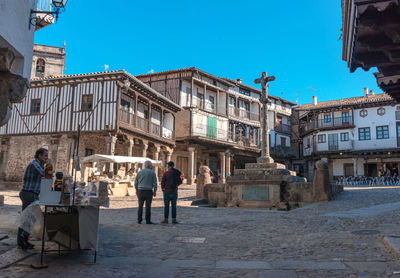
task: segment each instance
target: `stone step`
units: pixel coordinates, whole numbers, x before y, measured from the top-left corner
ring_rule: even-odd
[[[245,169],[281,169],[286,169],[286,167],[284,164],[278,163],[246,163],[245,165]]]
[[[255,168],[252,168],[248,169],[235,169],[234,172],[235,175],[243,175],[247,176],[260,175],[267,175],[265,176],[274,175],[290,175],[294,172],[286,169],[278,168],[263,169]],[[294,174],[295,176],[295,171]]]

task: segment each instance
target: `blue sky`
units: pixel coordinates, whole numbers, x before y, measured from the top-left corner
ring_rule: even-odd
[[[254,79],[260,77],[262,70],[276,76],[276,81],[270,84],[269,93],[295,102],[298,93],[299,104],[310,103],[312,96],[311,86],[317,89],[318,101],[322,101],[363,95],[363,87],[368,87],[377,93],[381,93],[372,74],[376,69],[365,72],[360,69],[351,74],[342,58],[342,41],[338,40],[341,33],[341,13],[340,0],[308,0],[296,1],[256,0],[240,1],[236,0],[170,1],[133,1],[129,0],[113,1],[100,0],[96,1],[69,0],[66,11],[61,15],[58,22],[35,33],[35,43],[61,46],[66,40],[66,74],[74,74],[101,71],[108,65],[110,70],[124,69],[135,75],[146,73],[152,70],[161,71],[194,66],[218,76],[234,79],[242,78],[244,83],[255,87]]]

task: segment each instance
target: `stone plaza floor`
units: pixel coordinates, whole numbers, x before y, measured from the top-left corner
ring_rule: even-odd
[[[135,197],[112,198],[110,208],[101,209],[100,219],[98,263],[94,265],[84,264],[92,260],[91,253],[73,254],[67,256],[45,255],[45,262],[49,264],[49,268],[40,270],[30,269],[30,263],[39,261],[39,256],[36,254],[0,270],[0,277],[199,277],[302,277],[400,277],[400,260],[383,245],[383,236],[400,234],[400,187],[372,188],[355,188],[347,189],[335,200],[328,203],[318,203],[291,211],[277,211],[246,209],[190,207],[196,188],[184,185],[180,191],[178,205],[178,225],[155,225],[137,224],[137,201]],[[15,248],[12,243],[20,206],[17,190],[2,190],[0,194],[5,195],[5,206],[0,208],[0,230],[9,234],[8,249]],[[158,223],[163,219],[163,205],[160,193],[153,202],[152,221]]]

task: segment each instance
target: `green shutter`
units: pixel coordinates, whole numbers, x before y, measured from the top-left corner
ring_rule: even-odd
[[[216,139],[217,137],[217,118],[209,117],[208,118],[208,129],[207,136],[211,138]]]

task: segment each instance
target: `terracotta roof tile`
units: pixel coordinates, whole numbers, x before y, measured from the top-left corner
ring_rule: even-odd
[[[294,107],[294,109],[299,110],[317,110],[325,108],[331,108],[339,106],[345,107],[344,106],[360,105],[377,102],[386,102],[384,101],[390,102],[394,101],[392,97],[387,94],[375,94],[373,95],[369,95],[366,97],[363,96],[347,98],[343,99],[328,101],[320,102],[316,104],[318,105],[313,105],[312,103],[308,104],[305,104]]]

